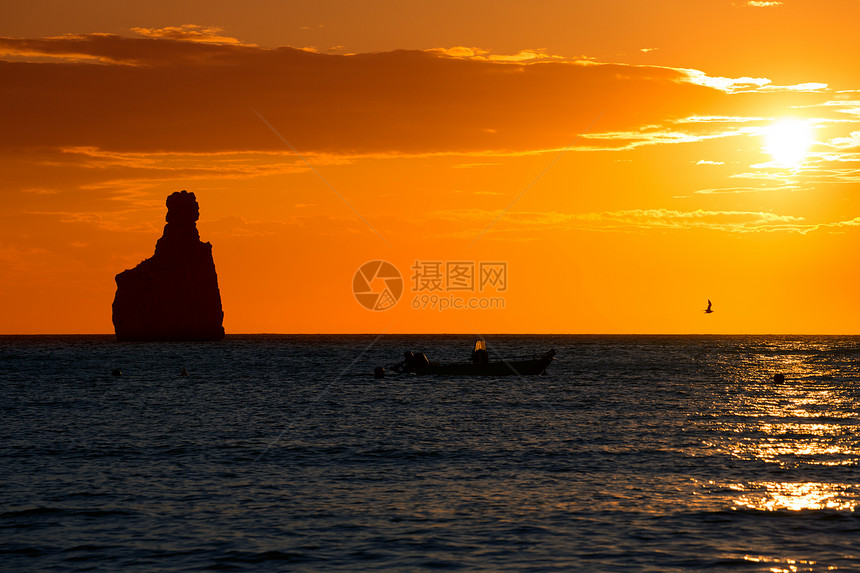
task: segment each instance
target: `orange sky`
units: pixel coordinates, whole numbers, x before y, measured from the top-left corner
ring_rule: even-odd
[[[212,243],[228,333],[278,332],[647,333],[857,333],[860,227],[860,133],[859,2],[468,2],[258,2],[214,7],[203,1],[153,2],[134,7],[107,1],[18,3],[0,0],[0,185],[0,333],[110,333],[114,275],[151,255],[163,228],[167,194],[193,190],[201,204],[200,237]],[[436,291],[416,289],[415,263],[505,263],[508,284],[457,290],[453,282]],[[379,259],[392,262],[404,276],[404,293],[394,308],[367,311],[352,295],[354,273],[363,263]],[[496,305],[492,308],[430,310],[440,300]],[[703,314],[708,298],[716,312]]]

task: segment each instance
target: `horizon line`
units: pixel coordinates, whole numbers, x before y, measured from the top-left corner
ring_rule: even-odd
[[[498,332],[494,333],[486,333],[476,338],[484,338],[492,336],[860,336],[860,333],[787,332],[745,332],[723,333],[675,333],[621,332]],[[257,336],[411,336],[468,336],[475,337],[474,332],[405,332],[401,333],[357,332],[247,332],[245,333],[227,333],[224,337]],[[81,336],[104,337],[116,337],[116,333],[0,333],[0,337],[66,337]],[[131,343],[146,342],[219,342],[219,340],[143,340],[139,341],[121,341]]]

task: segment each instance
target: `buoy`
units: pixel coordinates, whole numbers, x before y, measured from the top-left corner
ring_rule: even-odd
[[[379,379],[381,379],[385,377],[385,369],[382,367],[376,367],[374,370],[374,378]]]
[[[117,368],[116,368],[112,370],[111,375],[115,377],[121,376],[122,374],[121,370]]]
[[[780,373],[773,375],[773,378],[774,382],[779,383],[783,383],[785,382],[785,378],[784,374]]]
[[[185,367],[182,367],[182,372],[181,370],[180,376],[184,377],[188,377],[189,375]]]

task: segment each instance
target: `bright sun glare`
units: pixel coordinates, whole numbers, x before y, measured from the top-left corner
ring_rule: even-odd
[[[765,141],[764,150],[772,156],[774,162],[784,167],[796,168],[803,162],[813,141],[813,131],[811,125],[806,121],[794,119],[784,119],[771,124],[765,131]]]

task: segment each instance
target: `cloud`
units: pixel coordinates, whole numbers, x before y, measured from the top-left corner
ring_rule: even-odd
[[[860,218],[846,222],[815,224],[807,223],[803,217],[776,214],[772,212],[711,210],[682,211],[662,208],[607,211],[574,214],[554,212],[513,212],[506,215],[491,232],[501,237],[516,236],[534,237],[535,233],[553,230],[566,230],[627,232],[657,230],[662,231],[677,231],[704,230],[737,233],[772,232],[792,232],[804,234],[822,228],[835,228],[855,225]],[[435,212],[430,215],[451,222],[467,223],[471,226],[480,226],[483,222],[493,220],[499,213],[476,209]],[[474,229],[458,231],[458,236],[474,236]]]
[[[347,55],[318,54],[286,46],[272,49],[227,42],[217,29],[194,26],[143,30],[147,37],[131,38],[100,34],[34,39],[0,38],[0,50],[11,58],[50,57],[55,61],[0,61],[0,76],[6,89],[0,92],[0,105],[12,112],[0,119],[0,147],[7,149],[92,148],[122,152],[176,152],[180,153],[284,150],[284,144],[252,113],[253,106],[300,152],[345,154],[514,153],[563,148],[582,130],[620,132],[674,118],[718,111],[727,94],[691,80],[690,71],[657,66],[639,66],[560,60],[534,49],[503,57],[474,48]]]
[[[132,220],[141,213],[139,208],[128,208],[107,213],[100,211],[67,210],[39,211],[26,211],[24,215],[49,219],[63,224],[86,225],[98,230],[114,232],[131,233],[141,233],[152,234],[157,233],[160,227],[160,220],[155,218],[148,221],[138,221]]]
[[[82,61],[92,61],[108,64],[131,66],[183,67],[190,65],[205,65],[209,66],[239,64],[256,49],[252,46],[224,43],[215,43],[165,37],[129,38],[108,34],[95,33],[86,35],[70,34],[57,37],[32,39],[0,37],[0,55],[24,61],[20,63],[28,66],[33,75],[44,75],[45,69],[31,67],[39,64],[45,57],[72,64]],[[71,71],[90,72],[89,76],[96,76],[89,70],[73,70],[65,69],[66,73]],[[102,70],[99,79],[108,79],[106,70]],[[30,57],[38,58],[34,63],[25,60]]]
[[[769,92],[826,92],[829,88],[829,84],[817,82],[808,82],[804,83],[784,86],[766,85],[759,88],[756,91],[764,93]]]
[[[472,168],[493,166],[497,166],[501,165],[500,163],[480,162],[475,162],[473,163],[464,163],[456,164],[451,166],[452,168],[461,169],[467,169]]]
[[[688,80],[695,84],[709,87],[730,93],[743,90],[752,90],[760,88],[769,84],[771,80],[764,78],[757,78],[745,77],[737,78],[715,77],[709,76],[700,70],[687,70],[688,74]]]
[[[57,189],[53,188],[37,187],[31,187],[29,188],[24,188],[20,190],[23,193],[30,193],[38,195],[55,195],[61,192]]]
[[[761,192],[769,192],[799,189],[797,185],[781,185],[783,186],[771,187],[736,187],[714,188],[696,190],[694,194],[737,194]]]
[[[234,152],[189,152],[185,153],[151,152],[128,152],[108,151],[90,147],[78,147],[61,150],[68,162],[80,167],[104,169],[109,168],[123,168],[130,172],[139,170],[154,174],[161,173],[167,178],[181,177],[185,179],[191,179],[214,176],[239,179],[264,175],[271,175],[309,171],[308,166],[291,151],[258,152],[254,151]],[[317,166],[347,165],[355,162],[354,158],[333,155],[318,154],[306,156]]]
[[[738,116],[704,116],[694,115],[673,121],[673,123],[682,124],[690,123],[694,124],[699,123],[717,123],[721,124],[730,123],[744,123],[765,121],[765,118],[760,117]]]
[[[860,131],[852,131],[848,136],[832,138],[825,143],[828,147],[834,148],[840,150],[845,150],[860,149]]]
[[[547,54],[545,49],[529,50],[522,50],[515,54],[494,54],[487,50],[475,47],[456,46],[449,48],[437,48],[425,51],[441,55],[452,58],[491,62],[514,63],[528,63],[540,61],[560,60],[567,61],[568,59],[558,55]]]
[[[713,88],[728,93],[756,92],[760,93],[775,92],[825,92],[828,88],[828,84],[815,82],[809,82],[784,86],[772,85],[769,78],[754,78],[750,77],[730,78],[714,76],[710,76],[699,70],[687,69],[688,81],[695,84]]]
[[[702,142],[706,140],[749,135],[756,132],[753,128],[720,127],[703,130],[691,130],[675,129],[650,126],[635,131],[605,132],[581,135],[584,143],[573,147],[580,150],[628,150],[647,145],[660,145]]]
[[[752,0],[748,0],[746,4],[749,7],[763,8],[774,7],[779,7],[783,5],[783,2],[779,1],[766,1]]]
[[[0,262],[11,264],[20,264],[31,263],[36,256],[46,253],[47,249],[31,247],[22,247],[17,245],[0,243]]]
[[[195,42],[219,44],[232,44],[237,45],[241,43],[238,39],[222,35],[223,29],[219,27],[211,26],[204,26],[189,24],[184,25],[156,28],[133,27],[132,30],[141,36],[149,38],[162,38]]]
[[[800,217],[789,216],[763,212],[729,211],[708,211],[704,210],[688,211],[681,211],[665,209],[653,209],[651,210],[624,210],[595,214],[595,220],[610,228],[671,229],[707,229],[734,232],[773,231],[774,230],[794,230],[804,219]]]
[[[508,156],[572,148],[580,150],[618,150],[650,145],[688,143],[753,133],[744,124],[761,121],[762,112],[802,105],[821,105],[827,94],[823,83],[775,87],[765,78],[724,78],[685,68],[604,63],[578,58],[567,61],[541,50],[523,50],[510,56],[472,47],[346,55],[323,54],[290,47],[268,48],[241,44],[214,27],[187,25],[177,27],[136,29],[144,38],[96,34],[34,39],[0,38],[0,52],[17,61],[0,61],[0,78],[7,89],[0,91],[0,105],[11,112],[0,117],[0,148],[7,150],[87,150],[88,161],[128,167],[175,169],[163,154],[203,154],[200,161],[184,162],[190,176],[219,172],[239,177],[254,176],[254,163],[214,156],[207,166],[205,154],[288,153],[284,140],[302,153],[318,157],[419,156],[423,155]],[[848,114],[854,105],[851,94],[842,94],[841,113]],[[291,156],[271,168],[277,171],[297,168]],[[273,133],[252,111],[256,109],[279,134]]]

